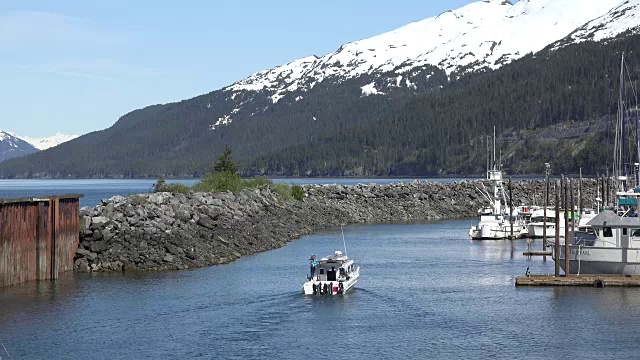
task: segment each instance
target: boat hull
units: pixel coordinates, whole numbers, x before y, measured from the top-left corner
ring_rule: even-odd
[[[640,249],[629,248],[605,247],[587,247],[574,245],[570,245],[569,249],[570,253],[569,258],[570,274],[618,274],[629,275],[640,274]],[[562,246],[559,258],[561,268],[565,272],[564,250],[564,246]],[[554,253],[554,260],[557,258]]]
[[[543,224],[529,224],[528,229],[528,233],[530,238],[543,238],[544,226]],[[547,224],[546,229],[546,234],[547,238],[555,236],[555,224]],[[564,228],[562,226],[560,229],[562,234],[564,232]]]
[[[482,224],[477,226],[472,227],[469,232],[469,236],[474,240],[500,240],[507,239],[511,237],[511,230],[510,225],[492,225],[494,224],[484,225]],[[523,237],[527,235],[526,228],[520,225],[514,224],[513,232],[513,236],[518,237]]]

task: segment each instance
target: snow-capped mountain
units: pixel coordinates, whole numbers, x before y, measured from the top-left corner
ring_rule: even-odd
[[[223,89],[234,106],[232,111],[219,118],[209,129],[215,130],[218,126],[231,124],[234,116],[248,105],[259,91],[270,98],[270,103],[275,104],[292,92],[307,91],[321,82],[337,83],[362,76],[385,76],[389,79],[384,82],[387,86],[416,88],[410,79],[418,74],[418,69],[428,65],[435,66],[443,70],[450,76],[487,68],[496,69],[528,54],[537,52],[554,43],[559,47],[588,40],[600,41],[630,30],[637,31],[640,23],[640,0],[524,0],[513,3],[507,0],[485,0],[472,3],[456,10],[446,12],[434,17],[415,22],[383,34],[343,45],[335,52],[320,57],[309,56],[269,70],[260,71]],[[383,95],[388,92],[372,83],[362,87],[362,96]],[[265,108],[250,107],[251,115]],[[302,96],[297,95],[295,101],[301,100]]]
[[[77,135],[65,135],[59,133],[53,136],[44,138],[35,138],[19,136],[13,133],[0,130],[0,162],[15,157],[25,155],[50,148],[78,137]]]
[[[78,135],[66,135],[59,133],[52,136],[43,138],[33,138],[24,136],[20,138],[22,139],[30,144],[39,150],[44,150],[58,145],[65,142],[69,141],[78,137]]]
[[[11,133],[0,130],[0,162],[14,157],[30,154],[39,151],[35,147],[18,137]]]

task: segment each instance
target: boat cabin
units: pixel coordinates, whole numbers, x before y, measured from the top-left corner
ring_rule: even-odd
[[[640,248],[640,218],[636,217],[623,217],[619,216],[612,211],[603,211],[586,224],[592,227],[596,235],[596,240],[578,245],[602,247]]]
[[[339,251],[336,251],[334,255],[320,259],[319,263],[316,270],[316,277],[317,281],[325,282],[340,281],[346,281],[350,279],[352,273],[356,270],[355,268],[354,261],[349,259]]]

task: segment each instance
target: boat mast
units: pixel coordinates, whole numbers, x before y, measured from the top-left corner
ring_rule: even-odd
[[[496,129],[494,125],[493,132],[493,159],[492,157],[493,165],[493,170],[496,170]]]
[[[640,122],[638,114],[639,109],[638,108],[637,85],[637,80],[636,85],[633,89],[634,91],[635,102],[636,124],[636,161],[634,165],[635,186],[636,188],[640,187],[640,139],[639,122]]]
[[[626,155],[627,149],[626,149],[625,108],[624,99],[625,101],[625,85],[624,58],[624,51],[622,55],[621,65],[620,88],[621,86],[620,95],[620,101],[621,123],[621,148],[622,154],[621,158],[622,174],[622,191],[627,191],[627,170]]]

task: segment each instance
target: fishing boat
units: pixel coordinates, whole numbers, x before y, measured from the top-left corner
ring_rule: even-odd
[[[484,188],[484,184],[482,184],[483,189],[476,188],[485,200],[486,199],[490,206],[484,207],[479,210],[480,220],[478,225],[472,226],[469,231],[469,236],[475,240],[495,240],[513,238],[526,236],[528,232],[526,224],[518,215],[518,208],[514,208],[513,204],[509,207],[503,184],[503,178],[501,169],[496,160],[495,147],[495,129],[494,127],[492,167],[489,166],[489,153],[487,164],[487,179],[491,184],[491,192]]]
[[[546,214],[546,222],[545,219],[545,213],[544,209],[541,210],[535,210],[532,214],[530,221],[528,225],[528,236],[531,238],[542,238],[544,235],[544,229],[546,226],[546,236],[549,238],[555,235],[555,211],[553,210],[547,209]],[[560,212],[560,233],[564,235],[564,212]]]
[[[593,239],[581,239],[574,237],[569,249],[569,265],[571,274],[640,274],[640,217],[622,217],[612,211],[606,210],[594,217],[588,224],[593,228],[595,236]],[[559,255],[561,269],[566,272],[565,263],[564,245]]]
[[[354,261],[350,259],[340,251],[336,251],[333,255],[320,259],[315,269],[315,274],[306,281],[303,286],[303,294],[308,295],[333,295],[344,294],[352,288],[357,283],[359,276],[359,266],[355,265]]]

